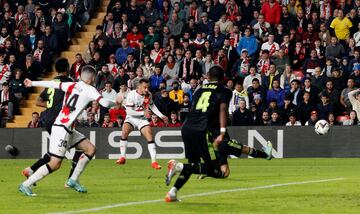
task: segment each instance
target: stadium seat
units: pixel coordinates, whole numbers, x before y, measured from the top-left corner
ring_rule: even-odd
[[[343,122],[349,119],[349,116],[348,115],[344,115],[342,116],[337,116],[336,120],[340,123],[342,124]]]

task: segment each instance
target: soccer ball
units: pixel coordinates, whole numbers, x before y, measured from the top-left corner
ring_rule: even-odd
[[[317,133],[319,135],[324,135],[328,133],[330,128],[330,127],[329,123],[325,120],[318,120],[320,121],[316,122],[315,127],[315,133]]]

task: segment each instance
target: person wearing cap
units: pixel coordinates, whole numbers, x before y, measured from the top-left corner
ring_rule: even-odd
[[[201,15],[201,19],[199,23],[198,22],[198,26],[201,32],[202,32],[202,36],[205,37],[208,35],[210,35],[212,32],[213,27],[214,29],[214,22],[210,20],[209,21],[208,14],[205,12],[204,11]]]
[[[350,75],[349,78],[354,79],[355,83],[356,88],[357,87],[360,87],[360,63],[356,63],[356,65],[355,63],[353,67],[353,71]]]
[[[312,111],[310,115],[310,119],[305,123],[305,126],[315,126],[316,122],[319,120],[317,111],[313,110],[315,111]]]
[[[243,49],[239,58],[240,59],[237,59],[231,70],[232,77],[234,77],[239,80],[243,80],[248,74],[249,73],[250,61],[250,56],[249,58],[247,49]]]
[[[256,53],[258,46],[257,40],[253,34],[251,34],[251,30],[250,28],[246,28],[244,34],[244,36],[242,36],[238,44],[236,49],[238,54],[241,55],[241,54],[244,49],[248,51],[249,56],[251,57]]]

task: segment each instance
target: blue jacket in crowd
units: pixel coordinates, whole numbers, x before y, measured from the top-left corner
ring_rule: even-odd
[[[151,74],[149,81],[150,79],[150,90],[153,91],[157,91],[159,88],[161,81],[162,83],[164,79],[162,75],[158,75],[154,74],[152,76]]]
[[[268,106],[272,100],[276,100],[279,107],[283,107],[284,106],[284,102],[285,94],[283,89],[280,88],[277,90],[272,89],[267,91],[267,95],[266,97]]]
[[[241,50],[243,49],[247,49],[249,55],[252,56],[256,53],[258,46],[257,41],[254,35],[250,35],[250,37],[243,36],[240,40],[236,49],[238,54],[241,55]]]
[[[123,47],[117,49],[116,53],[115,54],[116,60],[118,64],[122,65],[127,59],[128,54],[133,53],[134,51],[134,49],[129,46],[126,49],[122,48]]]

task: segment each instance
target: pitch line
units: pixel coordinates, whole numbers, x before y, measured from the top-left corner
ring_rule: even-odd
[[[184,195],[180,197],[181,199],[185,198],[189,198],[207,196],[225,193],[237,192],[250,191],[256,190],[267,189],[278,187],[290,186],[295,185],[299,185],[317,183],[333,182],[334,181],[344,180],[346,178],[335,178],[331,179],[313,180],[297,182],[293,182],[278,184],[274,184],[270,185],[260,186],[245,188],[240,188],[223,190],[208,192],[200,193],[196,194]],[[154,203],[164,202],[164,199],[158,199],[156,200],[147,200],[143,201],[131,202],[121,203],[98,207],[86,209],[70,211],[60,212],[54,212],[48,214],[74,214],[79,213],[94,212],[119,207],[123,207],[139,205]]]

